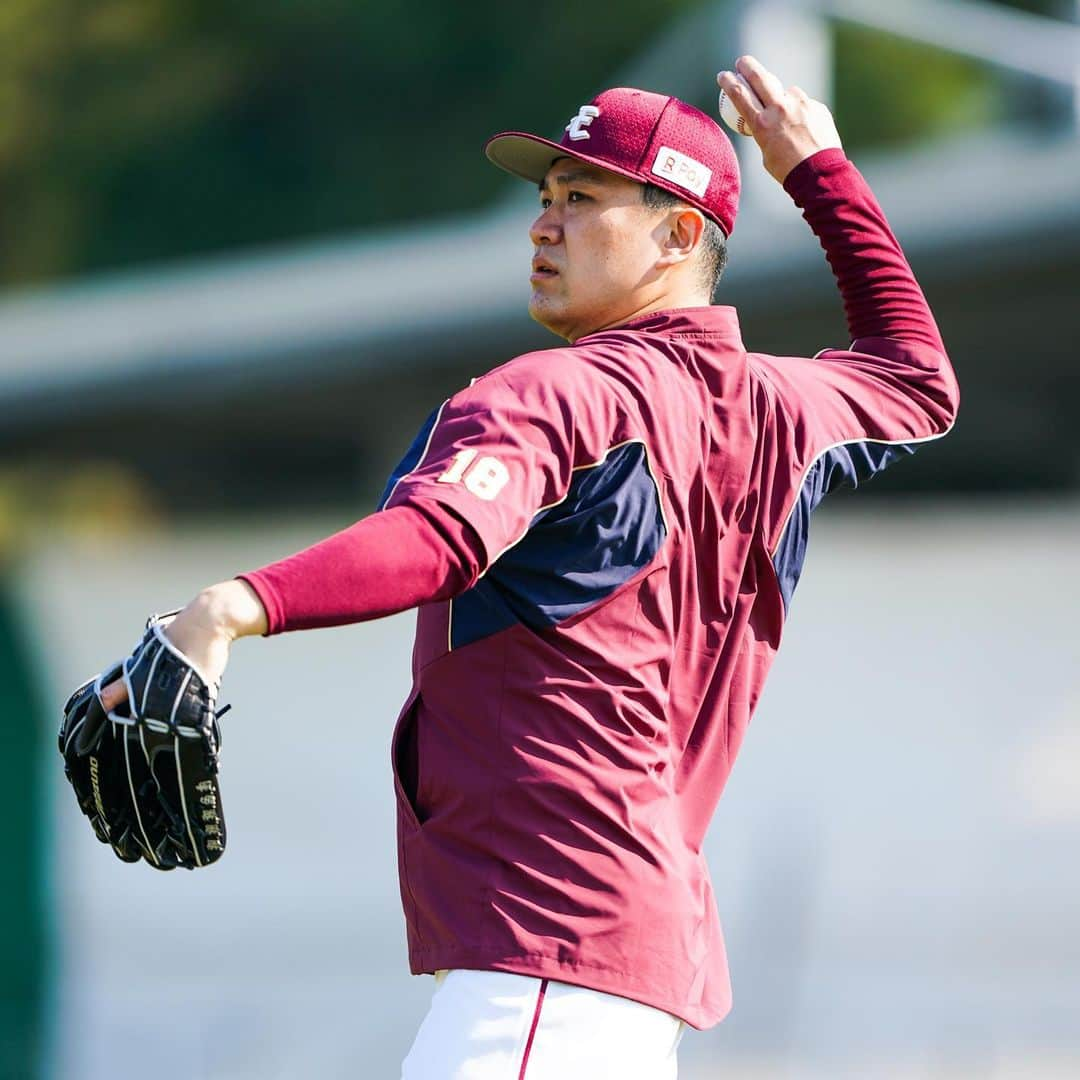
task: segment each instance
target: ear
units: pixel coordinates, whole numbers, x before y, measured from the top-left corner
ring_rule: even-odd
[[[661,251],[656,266],[661,267],[673,266],[691,258],[702,237],[705,225],[704,215],[698,210],[688,206],[672,210],[663,222],[664,233],[661,238]]]

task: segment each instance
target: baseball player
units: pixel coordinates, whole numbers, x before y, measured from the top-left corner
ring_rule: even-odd
[[[746,56],[717,77],[760,146],[765,168],[786,190],[824,249],[844,305],[852,344],[802,359],[746,352],[733,308],[710,305],[738,212],[739,172],[730,140],[710,117],[675,98],[628,88],[606,90],[576,112],[558,142],[519,132],[502,132],[486,144],[492,163],[538,186],[539,210],[533,223],[530,314],[567,344],[519,356],[482,376],[435,409],[388,484],[376,513],[294,556],[203,590],[168,626],[168,638],[218,680],[235,638],[355,622],[418,606],[413,685],[392,737],[401,890],[412,972],[435,974],[434,1000],[402,1069],[405,1080],[526,1080],[674,1077],[682,1030],[715,1025],[731,1006],[725,949],[701,844],[776,651],[804,558],[810,512],[841,483],[857,484],[951,427],[957,406],[957,386],[933,317],[877,202],[842,147],[829,111]]]

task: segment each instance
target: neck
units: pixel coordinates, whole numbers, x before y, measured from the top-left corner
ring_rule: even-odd
[[[582,337],[620,326],[636,318],[658,311],[674,310],[680,308],[696,308],[710,305],[711,300],[697,288],[674,291],[667,291],[662,294],[635,304],[622,311],[619,315],[597,325],[571,331],[565,335],[568,341],[572,344]]]

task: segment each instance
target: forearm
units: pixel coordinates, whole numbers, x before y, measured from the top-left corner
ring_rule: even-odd
[[[877,201],[863,177],[840,149],[824,149],[796,166],[783,183],[821,243],[841,294],[851,339],[884,338],[929,346],[944,354],[944,345],[927,301]]]
[[[257,570],[241,574],[235,583],[256,596],[265,612],[265,625],[255,630],[256,620],[247,621],[247,633],[275,634],[286,631],[340,625],[369,620],[458,594],[474,582],[481,571],[482,546],[470,528],[453,515],[433,507],[428,513],[411,506],[399,506],[372,515],[309,548]]]
[[[210,586],[202,590],[189,605],[193,612],[197,611],[201,622],[208,628],[215,628],[231,641],[241,637],[265,635],[268,629],[268,615],[257,591],[247,582],[240,579],[230,579]]]
[[[313,546],[265,567],[204,588],[164,629],[171,641],[212,683],[220,683],[233,641],[242,637],[364,621],[458,594],[475,581],[483,564],[483,546],[471,528],[445,508],[434,506],[422,511],[408,504],[372,515]],[[127,696],[123,681],[117,680],[103,688],[102,701],[106,708],[114,708]]]

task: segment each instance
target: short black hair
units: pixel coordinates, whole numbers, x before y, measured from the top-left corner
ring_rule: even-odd
[[[705,224],[701,242],[701,266],[703,283],[708,289],[710,298],[714,296],[727,264],[726,236],[718,223],[706,215]],[[666,210],[681,205],[690,205],[673,193],[652,183],[645,183],[643,187],[642,203],[650,209]]]

